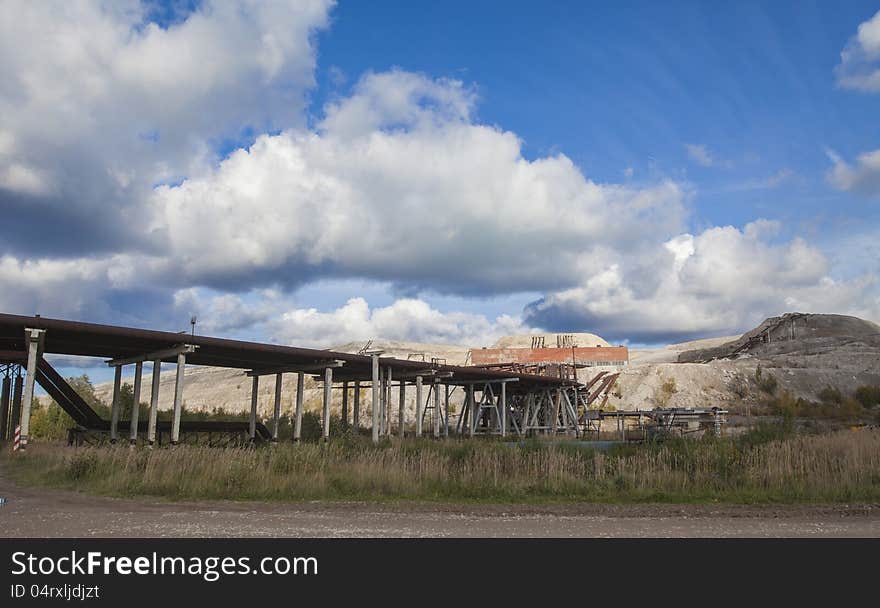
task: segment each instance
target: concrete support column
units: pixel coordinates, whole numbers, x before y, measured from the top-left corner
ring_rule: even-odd
[[[349,410],[348,401],[348,381],[343,381],[342,406],[342,428],[343,432],[348,431],[348,408]]]
[[[20,449],[25,450],[29,436],[29,424],[33,400],[36,376],[37,360],[39,353],[40,342],[46,330],[36,329],[27,329],[26,334],[28,341],[28,351],[26,373],[23,396],[23,401],[21,407],[21,415]]]
[[[0,441],[7,439],[7,432],[9,416],[9,411],[11,387],[10,377],[7,374],[2,381],[2,389],[0,389]]]
[[[507,412],[506,389],[506,382],[502,382],[500,390],[500,418],[501,436],[505,438],[507,427]]]
[[[273,420],[272,441],[277,443],[279,432],[281,403],[283,375],[278,372],[275,379],[275,392],[274,399]]]
[[[384,436],[387,432],[385,427],[386,423],[387,397],[387,368],[384,370],[380,369],[380,436]]]
[[[438,439],[440,435],[441,420],[440,402],[440,384],[436,379],[433,386],[434,398],[434,415],[433,436]]]
[[[133,402],[130,420],[130,445],[135,446],[137,442],[139,417],[139,407],[142,381],[143,363],[138,361],[135,365],[135,373],[133,391]]]
[[[384,431],[386,436],[391,436],[391,424],[390,426],[391,419],[391,395],[392,373],[392,367],[386,368],[385,402],[384,415],[385,413],[384,426]]]
[[[27,444],[29,429],[29,424],[34,392],[38,353],[40,342],[46,330],[38,329],[27,329],[26,334],[28,345],[27,367],[21,416],[21,424],[20,449],[24,450]]]
[[[151,393],[149,419],[147,433],[148,444],[152,447],[156,439],[156,431],[158,410],[159,394],[159,388],[161,368],[161,360],[154,360],[152,366]]]
[[[23,378],[20,374],[15,377],[13,384],[13,392],[11,410],[11,416],[9,426],[9,438],[13,438],[14,436],[16,426],[20,425],[22,397],[24,383],[23,382]]]
[[[121,385],[122,369],[122,365],[116,365],[114,369],[114,380],[111,404],[110,439],[111,443],[116,443],[118,438],[118,431],[119,411],[121,407],[120,400]]]
[[[473,438],[476,424],[476,409],[474,393],[474,384],[468,384],[467,391],[467,396],[468,412],[469,416],[468,421],[468,436]]]
[[[172,445],[176,445],[179,441],[180,431],[180,425],[182,413],[185,368],[186,354],[180,353],[177,358],[177,370],[175,386],[174,402],[173,417],[171,435],[171,441]]]
[[[356,434],[359,430],[360,424],[359,416],[360,412],[360,381],[356,380],[354,383],[354,398],[352,420],[352,426]]]
[[[379,357],[377,353],[372,356],[372,439],[374,443],[379,443],[380,397],[380,388]]]
[[[295,402],[295,415],[293,437],[293,442],[299,442],[301,438],[303,407],[304,383],[304,372],[297,372],[297,382]]]
[[[423,430],[423,413],[422,390],[422,377],[417,375],[416,380],[416,436],[421,438]]]
[[[259,375],[254,375],[252,379],[251,402],[249,421],[249,439],[251,443],[255,443],[258,398],[259,384]]]
[[[399,396],[398,432],[399,437],[404,439],[405,433],[405,425],[406,421],[405,416],[405,406],[406,386],[405,382],[402,380],[400,381]]]
[[[449,433],[449,407],[450,389],[449,384],[445,385],[444,408],[443,430],[443,434],[444,438],[448,437]]]
[[[322,437],[325,442],[329,439],[330,425],[330,409],[332,394],[332,382],[333,368],[328,367],[325,369],[323,403],[322,430]]]

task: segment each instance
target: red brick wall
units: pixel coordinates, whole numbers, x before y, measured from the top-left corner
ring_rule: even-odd
[[[621,347],[588,347],[562,348],[511,348],[489,349],[475,349],[471,351],[471,363],[477,365],[508,363],[571,363],[573,353],[577,363],[628,361],[628,348],[620,346]]]

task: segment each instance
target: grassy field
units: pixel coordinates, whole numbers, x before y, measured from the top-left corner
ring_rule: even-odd
[[[764,427],[734,439],[669,440],[661,444],[622,445],[606,452],[563,442],[529,441],[519,444],[488,440],[435,442],[428,440],[393,441],[376,446],[360,438],[341,439],[329,444],[284,444],[252,450],[187,447],[151,450],[124,447],[72,448],[55,444],[32,444],[24,457],[4,449],[0,461],[4,473],[17,481],[123,497],[146,496],[174,499],[225,499],[287,501],[324,500],[431,501],[511,503],[571,502],[726,502],[731,503],[880,502],[880,430],[842,431],[826,435],[792,435],[779,428]]]

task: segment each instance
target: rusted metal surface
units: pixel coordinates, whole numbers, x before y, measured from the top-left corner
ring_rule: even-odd
[[[524,364],[555,363],[559,364],[590,365],[604,364],[613,365],[622,365],[628,363],[628,349],[623,346],[606,347],[533,348],[493,348],[475,349],[471,351],[471,363],[476,366],[491,364],[517,363]]]
[[[99,357],[109,359],[135,357],[184,344],[199,346],[194,352],[187,355],[186,364],[244,369],[271,369],[284,366],[319,365],[331,360],[343,361],[344,365],[334,377],[339,380],[371,380],[371,356],[364,355],[211,337],[45,318],[0,314],[0,352],[5,351],[16,357],[25,350],[24,328],[29,327],[46,330],[44,353]],[[454,375],[446,381],[452,384],[471,381],[499,381],[510,376],[509,372],[484,369],[468,366],[456,366],[437,361],[427,366],[425,362],[381,357],[382,368],[392,367],[394,377],[408,377],[427,368],[436,372],[450,372]],[[558,386],[572,383],[562,379],[529,374],[516,374],[523,386]],[[166,362],[175,362],[176,356],[161,359]]]

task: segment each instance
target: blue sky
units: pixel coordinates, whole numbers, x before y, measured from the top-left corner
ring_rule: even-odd
[[[880,5],[876,2],[618,2],[329,2],[128,2],[113,5],[85,5],[61,12],[50,3],[8,2],[0,38],[0,205],[10,219],[0,230],[0,307],[4,311],[179,330],[195,312],[205,333],[307,345],[385,338],[483,345],[511,331],[593,331],[617,342],[643,346],[746,330],[768,316],[792,310],[848,313],[880,320],[880,238]]]
[[[744,2],[727,4],[624,2],[608,5],[578,2],[514,2],[444,2],[407,2],[344,3],[335,10],[332,27],[321,35],[316,89],[310,110],[317,117],[326,102],[347,93],[353,81],[366,72],[396,68],[462,79],[475,85],[480,98],[479,120],[515,131],[522,138],[524,156],[531,158],[563,152],[595,180],[649,182],[666,176],[694,186],[690,222],[693,230],[723,224],[744,225],[758,216],[781,220],[785,234],[802,234],[833,249],[850,234],[880,221],[880,206],[860,196],[836,190],[826,182],[829,149],[849,157],[876,147],[880,139],[879,98],[837,87],[834,74],[840,52],[858,24],[872,17],[880,7],[876,2]],[[704,167],[689,157],[686,144],[705,146],[714,162]],[[838,272],[853,274],[865,268],[841,267]],[[859,264],[877,264],[870,256]],[[326,301],[339,304],[339,296]]]
[[[695,2],[545,3],[473,1],[402,2],[342,3],[336,10],[331,28],[319,36],[318,88],[310,111],[318,115],[326,100],[347,90],[338,80],[342,73],[349,84],[365,72],[394,68],[452,77],[476,84],[480,97],[479,120],[515,131],[524,141],[524,155],[533,158],[562,151],[595,180],[620,181],[630,166],[635,180],[651,180],[660,175],[689,180],[701,188],[694,207],[694,223],[745,223],[763,214],[794,221],[835,208],[840,215],[877,219],[877,206],[832,191],[823,183],[828,164],[826,147],[850,155],[876,147],[880,134],[877,97],[836,88],[834,74],[840,51],[857,26],[879,10],[877,2],[747,2],[708,4]],[[788,169],[794,179],[781,191],[739,189]],[[706,145],[719,166],[703,167],[689,162],[685,142]]]

